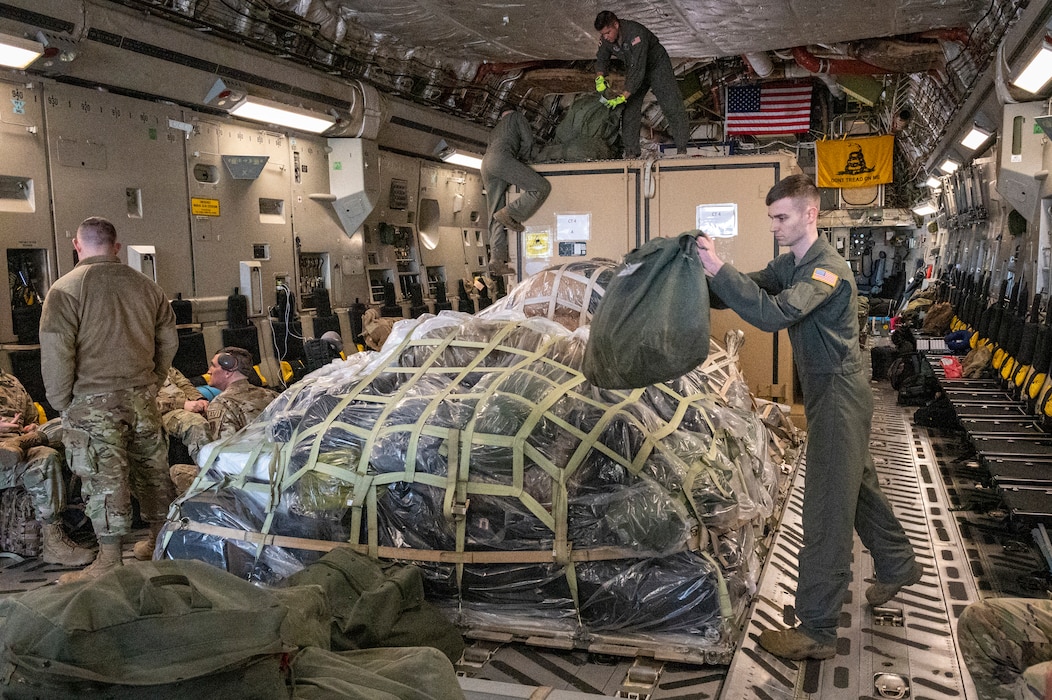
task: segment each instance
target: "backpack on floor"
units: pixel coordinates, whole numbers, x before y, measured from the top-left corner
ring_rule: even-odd
[[[313,564],[285,579],[288,586],[318,585],[324,590],[332,610],[331,647],[333,651],[388,647],[430,646],[439,650],[455,662],[463,652],[464,642],[457,628],[424,598],[422,571],[416,566],[376,561],[347,547],[337,547]]]
[[[210,565],[190,560],[170,560],[122,565],[94,580],[41,588],[0,599],[0,696],[7,698],[182,698],[289,698],[285,668],[288,648],[279,634],[287,609],[269,592]]]
[[[31,497],[23,487],[17,486],[0,491],[0,551],[27,557],[38,557],[42,550],[41,522],[37,520]]]

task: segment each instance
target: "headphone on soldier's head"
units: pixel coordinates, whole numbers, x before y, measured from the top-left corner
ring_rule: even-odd
[[[216,362],[221,368],[227,371],[236,371],[238,367],[238,359],[233,354],[222,352],[217,355]]]

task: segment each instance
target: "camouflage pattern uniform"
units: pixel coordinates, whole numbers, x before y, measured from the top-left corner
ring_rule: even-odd
[[[183,409],[186,401],[194,401],[203,400],[204,396],[197,389],[178,369],[171,367],[168,371],[167,379],[158,391],[157,400],[158,410],[162,415],[172,410]]]
[[[83,479],[82,490],[87,500],[86,513],[93,523],[97,536],[124,534],[129,531],[132,519],[131,491],[138,497],[142,518],[152,523],[164,522],[170,503],[175,499],[174,488],[168,476],[167,445],[152,390],[124,389],[115,391],[75,398],[64,413],[64,439],[71,470]],[[109,469],[107,465],[127,465],[127,474],[120,469]]]
[[[36,446],[27,451],[26,458],[12,469],[0,470],[0,490],[17,486],[20,482],[30,496],[37,518],[46,522],[50,521],[65,509],[66,489],[63,469],[64,461],[59,452],[50,447]],[[0,415],[9,421],[18,413],[22,414],[19,422],[21,426],[35,423],[38,416],[38,411],[32,399],[17,378],[0,370]],[[9,434],[0,434],[0,438],[19,434],[13,432]]]
[[[204,401],[204,397],[198,390],[180,371],[173,367],[169,369],[168,378],[159,390],[157,400],[158,409],[161,414],[163,431],[171,438],[177,439],[185,445],[191,457],[196,459],[200,449],[211,441],[211,437],[208,422],[202,414],[185,410],[184,406],[186,401]]]
[[[83,256],[76,266],[52,285],[43,303],[40,328],[42,373],[49,402],[64,415],[64,441],[70,468],[83,480],[82,491],[87,501],[85,510],[106,553],[95,562],[106,560],[108,569],[115,549],[119,565],[119,538],[131,528],[131,491],[138,497],[143,518],[152,524],[164,522],[175,490],[168,476],[167,447],[156,402],[157,388],[164,383],[178,346],[174,312],[162,287],[123,263],[116,254]]]
[[[994,598],[969,605],[963,612],[958,623],[958,635],[961,651],[979,697],[988,700],[1040,699],[1046,697],[1047,677],[1052,671],[1052,601],[1045,599]]]
[[[227,437],[235,433],[252,421],[276,398],[277,394],[269,389],[252,385],[246,380],[239,380],[231,384],[210,402],[207,415],[212,437],[216,440]]]

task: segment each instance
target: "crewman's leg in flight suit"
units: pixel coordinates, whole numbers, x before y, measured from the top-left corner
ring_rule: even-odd
[[[664,66],[652,71],[648,78],[650,88],[661,107],[663,113],[668,122],[669,132],[673,139],[678,153],[685,153],[689,136],[689,126],[682,96],[678,87],[674,74],[670,68]]]
[[[854,530],[872,555],[877,581],[891,583],[909,581],[916,566],[912,545],[880,488],[869,448],[869,441],[873,406],[871,389],[860,372],[845,374],[802,374],[808,430],[803,514],[804,544],[800,554],[796,609],[801,631],[820,644],[832,645],[836,642],[838,622],[850,579]]]
[[[494,263],[503,264],[510,259],[509,254],[507,232],[504,226],[494,218],[495,213],[507,205],[507,211],[516,222],[522,222],[530,218],[542,205],[550,193],[551,186],[548,180],[527,165],[510,156],[500,152],[488,152],[484,158],[481,171],[483,183],[485,188],[490,219],[490,235],[491,259]],[[508,187],[516,185],[523,192],[513,203],[507,204]]]
[[[625,158],[635,158],[641,156],[640,135],[644,98],[648,89],[652,91],[668,121],[669,130],[678,153],[685,153],[689,135],[689,127],[683,100],[676,82],[675,76],[671,69],[662,68],[650,71],[646,80],[637,93],[631,95],[624,105],[621,132]]]

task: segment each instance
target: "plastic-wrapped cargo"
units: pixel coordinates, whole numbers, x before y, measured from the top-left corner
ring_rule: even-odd
[[[378,558],[415,563],[424,570],[429,598],[466,627],[561,638],[566,645],[660,643],[678,659],[709,662],[729,657],[731,629],[747,604],[759,574],[758,539],[772,510],[784,446],[764,423],[736,367],[736,334],[729,351],[713,342],[705,365],[676,380],[636,390],[601,390],[590,385],[580,371],[588,330],[587,321],[615,264],[591,260],[549,270],[526,281],[482,315],[449,312],[398,322],[381,351],[356,354],[318,370],[288,389],[245,431],[202,450],[202,473],[186,496],[173,505],[162,546],[166,557],[203,559],[250,580],[275,584],[342,543]]]

